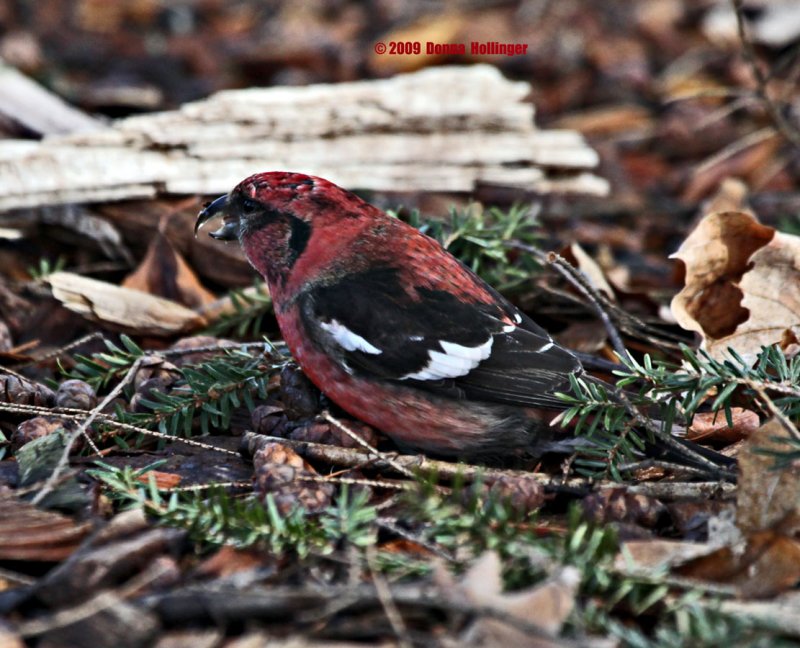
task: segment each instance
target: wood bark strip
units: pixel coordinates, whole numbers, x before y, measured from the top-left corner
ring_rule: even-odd
[[[149,198],[165,194],[212,194],[226,192],[242,178],[257,171],[284,169],[320,175],[349,188],[372,190],[470,192],[477,183],[492,183],[545,193],[555,191],[606,194],[609,183],[591,172],[599,158],[576,131],[540,130],[533,125],[534,107],[522,100],[530,92],[529,84],[508,81],[493,67],[481,65],[471,67],[434,68],[385,80],[326,85],[226,91],[175,110],[119,120],[104,130],[49,137],[41,142],[0,141],[0,210],[39,205]]]
[[[95,131],[105,128],[103,123],[81,112],[13,68],[5,65],[0,60],[0,113],[32,132],[40,135]]]

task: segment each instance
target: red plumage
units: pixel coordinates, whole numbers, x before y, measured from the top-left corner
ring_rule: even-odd
[[[385,432],[402,446],[447,456],[472,456],[486,453],[499,454],[532,447],[548,433],[536,410],[561,408],[553,392],[566,389],[569,376],[583,371],[574,355],[556,344],[549,335],[429,237],[326,180],[294,173],[275,172],[252,175],[201,212],[197,226],[217,215],[224,215],[224,225],[211,235],[224,240],[238,239],[250,263],[268,282],[281,332],[292,354],[308,377],[343,410]]]

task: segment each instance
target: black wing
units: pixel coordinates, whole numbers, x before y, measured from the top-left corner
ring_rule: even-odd
[[[382,268],[353,275],[332,285],[314,287],[298,299],[302,320],[310,336],[350,373],[365,373],[389,380],[403,382],[453,397],[523,406],[564,407],[551,392],[567,389],[569,375],[582,371],[579,361],[569,352],[556,344],[544,330],[497,294],[493,303],[467,302],[448,292],[417,287],[412,295],[400,285],[395,268]]]

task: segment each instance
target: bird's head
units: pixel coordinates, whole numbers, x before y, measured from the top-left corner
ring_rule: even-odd
[[[251,264],[269,281],[271,287],[284,284],[294,268],[302,259],[308,263],[311,256],[316,263],[321,263],[363,227],[364,223],[381,212],[351,193],[324,179],[292,172],[266,172],[250,176],[237,185],[230,193],[222,196],[210,203],[199,213],[195,228],[195,235],[202,225],[219,215],[223,220],[222,226],[209,234],[214,238],[225,241],[238,240]]]

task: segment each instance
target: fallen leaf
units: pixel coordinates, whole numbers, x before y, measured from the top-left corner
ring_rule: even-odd
[[[183,258],[173,247],[160,228],[153,238],[143,259],[135,271],[124,279],[121,286],[166,298],[191,308],[197,308],[215,301],[215,296],[200,284],[195,274]]]
[[[651,540],[635,540],[623,543],[615,559],[614,568],[623,573],[636,576],[651,576],[668,568],[683,564],[700,556],[707,555],[715,551],[716,547],[710,544],[691,542],[667,540]]]
[[[750,257],[752,269],[745,273],[739,285],[744,295],[741,305],[749,310],[750,316],[745,325],[737,328],[735,341],[737,348],[742,347],[758,352],[762,346],[781,342],[787,335],[797,337],[800,333],[800,237],[776,232],[774,239]]]
[[[705,217],[672,257],[681,260],[686,266],[685,288],[672,300],[671,308],[676,320],[685,329],[699,332],[703,338],[702,346],[716,359],[726,359],[729,346],[745,359],[752,361],[764,346],[796,339],[800,331],[800,237],[782,233],[759,223],[752,214],[741,212],[716,212]]]
[[[167,336],[192,331],[207,325],[206,319],[195,312],[175,302],[139,291],[121,287],[105,282],[66,272],[57,272],[46,276],[54,295],[66,308],[89,319],[129,333],[146,335]]]
[[[76,550],[82,540],[91,531],[91,525],[87,523],[78,524],[72,519],[60,513],[42,510],[29,503],[10,496],[1,496],[0,501],[0,559],[53,562],[64,560]]]
[[[395,554],[429,559],[435,556],[431,549],[411,539],[399,538],[387,541],[381,544],[379,548],[382,553]]]
[[[160,489],[166,489],[173,488],[179,485],[181,481],[181,476],[177,474],[152,470],[150,470],[138,476],[136,480],[146,485],[150,483],[151,478],[155,480],[156,486]]]
[[[788,433],[779,422],[773,419],[765,423],[752,434],[739,455],[739,473],[736,509],[736,522],[741,531],[745,533],[769,529],[782,520],[789,514],[797,511],[800,504],[800,468],[791,465],[781,469],[775,469],[775,457],[763,453],[789,450]]]
[[[574,607],[577,590],[580,580],[580,572],[574,567],[563,567],[543,583],[531,588],[510,593],[502,593],[501,562],[497,552],[488,551],[480,556],[459,582],[453,584],[450,576],[439,577],[439,583],[447,585],[444,591],[449,591],[449,595],[465,599],[476,606],[494,609],[532,625],[539,627],[547,635],[556,636]]]
[[[738,407],[734,407],[730,409],[733,426],[729,426],[726,418],[723,412],[707,412],[695,414],[691,424],[687,430],[687,439],[696,442],[700,441],[705,442],[716,441],[727,445],[748,437],[759,427],[760,421],[758,413]]]
[[[677,573],[685,577],[735,586],[743,598],[761,598],[772,597],[793,587],[800,581],[800,542],[780,530],[758,531],[747,537],[744,553],[734,547],[723,547],[706,556],[701,557],[686,564],[677,569]]]

